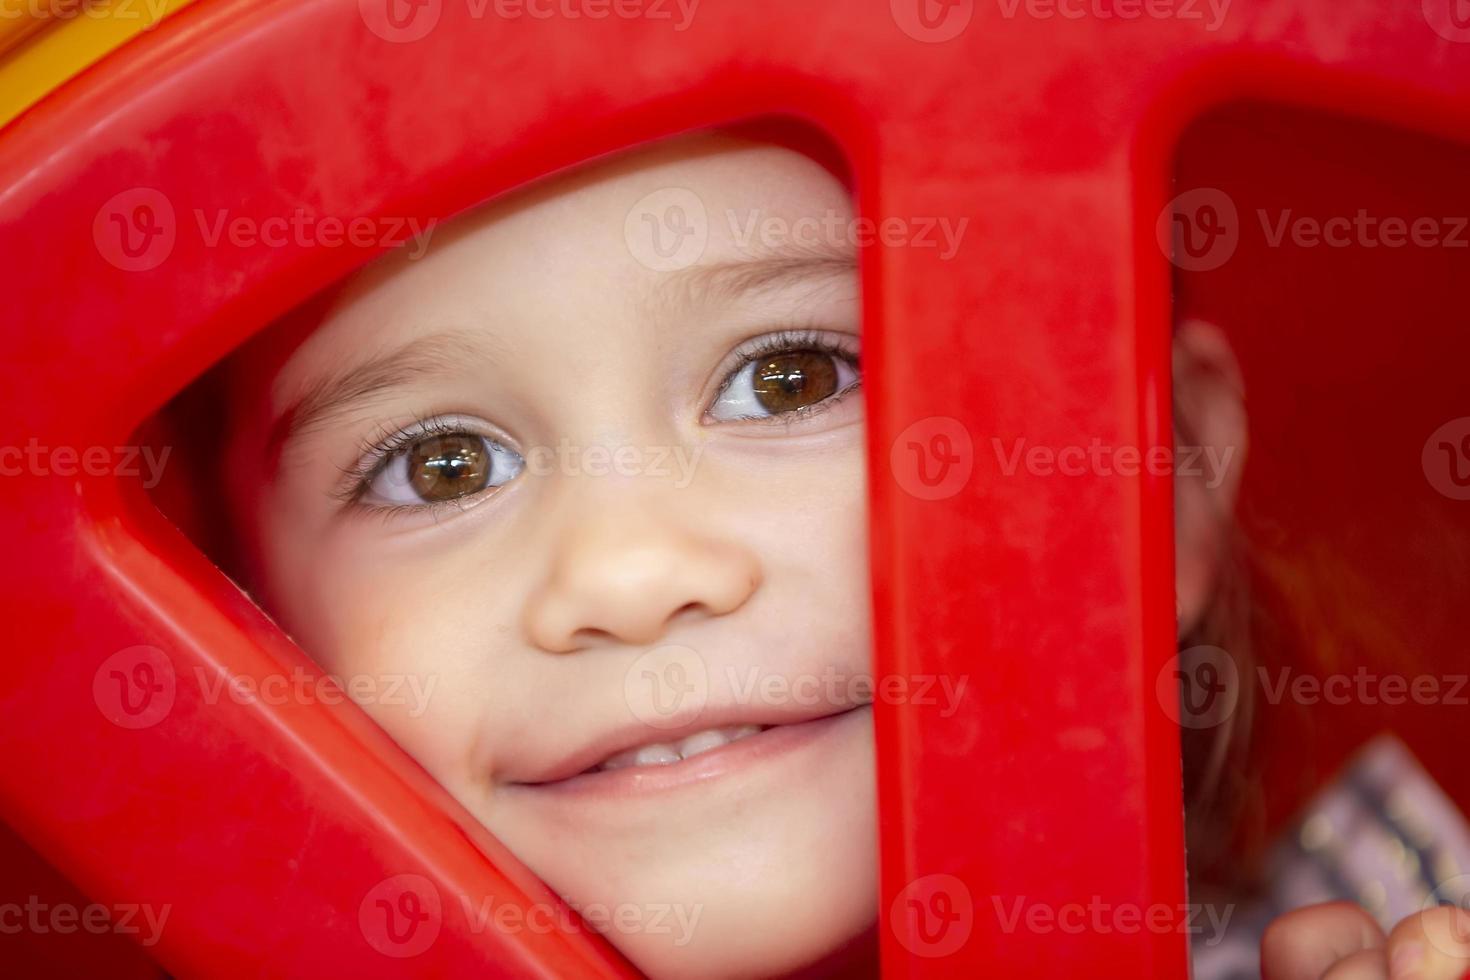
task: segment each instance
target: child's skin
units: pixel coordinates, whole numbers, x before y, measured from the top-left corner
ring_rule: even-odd
[[[643,971],[668,976],[789,972],[862,936],[876,919],[876,814],[871,711],[862,687],[810,684],[774,701],[759,696],[769,679],[862,679],[870,669],[862,398],[854,389],[860,325],[854,253],[839,241],[822,250],[741,252],[725,215],[732,208],[742,229],[753,211],[788,218],[851,208],[845,188],[822,167],[791,151],[711,139],[660,147],[538,188],[437,233],[426,258],[392,257],[351,282],[318,326],[263,338],[232,374],[234,434],[227,479],[251,583],[264,604],[310,655],[337,674],[438,678],[427,707],[366,703],[366,711],[544,880],[577,905],[636,906],[668,932],[610,930],[609,936]],[[653,472],[616,472],[592,453],[542,454],[537,470],[436,509],[371,510],[336,497],[365,445],[421,418],[447,415],[531,459],[533,447],[630,447]],[[627,215],[645,194],[678,186],[700,196],[711,234],[696,270],[656,272],[638,261],[625,236]],[[737,418],[770,413],[734,355],[749,341],[793,328],[824,348],[799,362],[813,375],[812,405],[771,421]],[[545,785],[619,750],[721,726],[799,722],[817,715],[831,720],[772,732],[669,768],[629,769]],[[407,342],[419,345],[358,386],[368,394],[298,425],[275,454],[267,447],[278,420],[305,392]],[[688,722],[672,729],[650,712],[651,677],[690,684],[703,667],[709,694],[685,698]],[[689,650],[670,666],[648,652],[670,644]],[[389,477],[383,498],[415,498]],[[721,384],[733,372],[723,405],[711,416]],[[661,786],[674,769],[689,770],[682,784]],[[401,382],[388,378],[393,365],[415,369]]]
[[[574,906],[637,907],[647,924],[606,934],[641,970],[656,976],[771,976],[811,967],[870,967],[877,908],[876,825],[870,696],[863,427],[855,254],[843,238],[796,248],[737,240],[753,219],[851,215],[848,192],[827,170],[796,152],[716,135],[672,141],[556,179],[438,230],[425,257],[390,256],[351,279],[317,318],[268,332],[238,356],[228,373],[232,431],[223,471],[246,578],[264,605],[309,654],[339,676],[417,677],[428,704],[367,701],[362,706],[472,813]],[[671,187],[693,192],[708,215],[708,244],[692,267],[656,272],[627,218],[644,196]],[[1210,488],[1180,484],[1180,620],[1197,616],[1212,587],[1212,565],[1238,479]],[[1200,324],[1181,331],[1175,365],[1198,370],[1203,442],[1243,446],[1244,425],[1232,359],[1218,332]],[[735,725],[776,726],[693,758],[576,776],[616,751]],[[1341,926],[1283,921],[1268,978],[1317,977],[1292,966],[1324,951],[1311,944]],[[380,473],[363,451],[421,420],[446,420],[402,448]],[[740,353],[781,331],[797,331],[755,362],[806,381],[756,380]],[[460,476],[433,476],[458,460]]]

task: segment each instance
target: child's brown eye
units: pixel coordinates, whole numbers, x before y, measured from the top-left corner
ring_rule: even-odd
[[[838,374],[833,355],[814,351],[793,351],[756,362],[752,385],[756,401],[769,413],[774,414],[788,412],[819,403],[834,394],[838,388]]]
[[[732,421],[746,419],[770,419],[811,409],[855,387],[860,380],[856,355],[839,350],[827,350],[793,344],[790,348],[757,355],[733,371],[707,415],[713,421]]]
[[[463,433],[429,437],[415,443],[409,451],[407,465],[409,481],[414,491],[425,501],[432,502],[447,500],[476,492],[487,487],[492,468],[489,452],[482,438]]]
[[[365,504],[380,506],[425,506],[456,500],[502,485],[519,474],[524,467],[524,460],[515,452],[484,436],[465,431],[451,431],[440,434],[425,434],[404,443],[389,455],[386,462],[370,481],[361,499]]]

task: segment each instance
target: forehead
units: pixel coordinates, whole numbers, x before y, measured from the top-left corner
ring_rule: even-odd
[[[406,238],[418,230],[422,247],[412,241],[363,269],[266,332],[237,357],[234,374],[280,408],[295,396],[303,379],[339,359],[344,346],[367,353],[435,332],[472,330],[488,346],[519,331],[535,342],[558,336],[553,321],[622,312],[685,271],[778,254],[840,253],[849,249],[851,201],[843,181],[825,165],[794,149],[721,133],[684,136],[586,165],[441,223],[403,229]]]

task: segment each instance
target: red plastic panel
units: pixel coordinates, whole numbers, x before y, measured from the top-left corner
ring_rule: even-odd
[[[877,712],[883,833],[883,968],[892,976],[1185,976],[1183,931],[1136,926],[1151,908],[1184,903],[1176,733],[1153,690],[1173,651],[1169,484],[1161,478],[1005,472],[996,447],[1151,446],[1168,442],[1168,265],[1153,240],[1172,141],[1186,118],[1210,102],[1256,91],[1466,135],[1470,49],[1446,2],[1351,5],[1332,0],[1227,5],[1218,22],[1204,3],[755,0],[635,5],[640,16],[511,18],[467,0],[202,0],[39,105],[0,139],[0,206],[7,276],[0,446],[123,447],[137,425],[212,361],[313,291],[371,256],[354,246],[209,244],[194,216],[224,210],[257,223],[294,214],[443,218],[529,179],[645,139],[758,114],[793,114],[828,130],[852,159],[865,216],[972,221],[960,252],[878,245],[864,253],[878,673],[971,679],[961,712],[880,701]],[[98,901],[172,907],[156,956],[171,972],[252,975],[619,975],[627,967],[583,930],[508,935],[472,927],[458,895],[545,904],[555,899],[484,834],[459,831],[468,818],[351,705],[206,703],[199,677],[260,676],[307,661],[124,480],[32,468],[0,483],[0,532],[11,547],[1,582],[11,666],[0,681],[0,810],[31,844]],[[428,932],[397,932],[380,908],[415,914]],[[1080,929],[1070,909],[1114,909]]]

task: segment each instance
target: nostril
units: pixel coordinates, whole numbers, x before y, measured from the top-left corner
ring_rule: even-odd
[[[684,618],[706,616],[710,615],[711,610],[705,603],[696,601],[687,603],[677,609],[670,615],[669,620],[671,622]]]
[[[599,628],[586,627],[575,630],[571,636],[568,646],[570,651],[613,643],[617,639],[612,632]]]
[[[566,643],[558,645],[558,652],[574,652],[587,649],[622,644],[650,644],[662,637],[670,626],[682,619],[704,618],[711,614],[709,605],[697,601],[684,604],[665,617],[661,618],[651,616],[645,619],[631,619],[604,627],[583,627],[575,629],[566,638]]]

